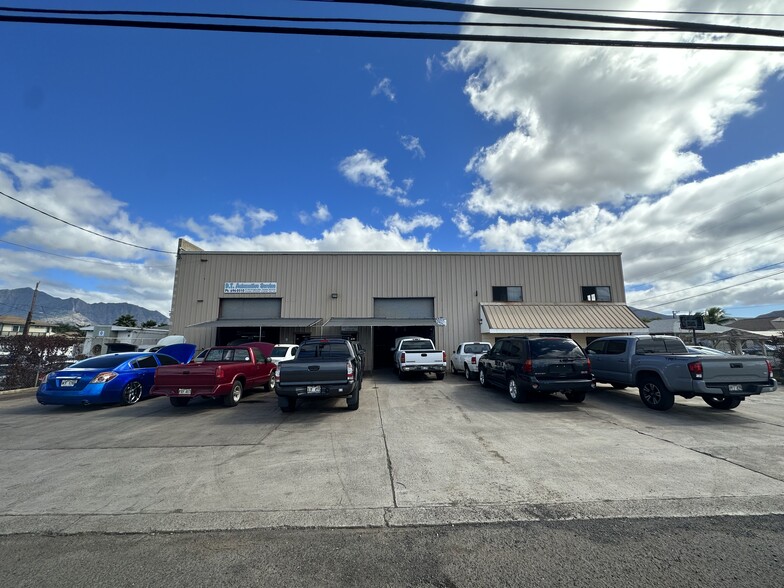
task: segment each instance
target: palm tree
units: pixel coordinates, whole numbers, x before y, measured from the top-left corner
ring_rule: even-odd
[[[697,312],[694,316],[702,316],[705,323],[721,325],[725,324],[734,320],[734,318],[727,315],[725,311],[720,307],[709,307],[703,312]]]
[[[157,326],[157,322],[154,320],[150,320],[143,322],[141,325],[142,328],[153,328]]]
[[[137,327],[137,322],[134,316],[130,314],[122,314],[112,323],[116,326],[131,327]]]

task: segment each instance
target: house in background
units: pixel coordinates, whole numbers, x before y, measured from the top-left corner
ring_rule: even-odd
[[[0,315],[0,337],[20,335],[24,332],[25,318],[16,316]],[[28,334],[35,336],[40,336],[52,334],[57,325],[39,321],[32,321]]]

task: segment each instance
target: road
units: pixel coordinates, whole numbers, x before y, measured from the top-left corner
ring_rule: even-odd
[[[430,585],[434,586],[527,585],[781,586],[784,500],[784,399],[780,392],[749,400],[733,411],[716,411],[697,399],[681,400],[666,414],[645,409],[634,390],[616,391],[603,387],[579,405],[556,396],[517,406],[502,393],[459,378],[400,382],[384,373],[366,378],[359,411],[346,411],[344,401],[308,402],[291,415],[279,412],[273,393],[251,393],[234,409],[205,401],[174,409],[163,399],[151,399],[130,407],[82,408],[39,406],[29,393],[0,400],[0,571],[16,585]]]

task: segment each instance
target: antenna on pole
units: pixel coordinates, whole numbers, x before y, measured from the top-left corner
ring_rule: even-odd
[[[37,296],[39,286],[40,282],[37,282],[35,287],[34,292],[32,297],[31,306],[26,319],[23,330],[23,336],[28,336],[29,332],[31,326],[34,308]]]

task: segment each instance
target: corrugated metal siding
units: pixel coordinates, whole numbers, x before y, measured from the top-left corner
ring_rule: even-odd
[[[635,316],[627,306],[618,304],[596,303],[584,303],[580,304],[540,305],[518,304],[482,304],[488,328],[493,330],[508,331],[588,330],[630,330],[645,329],[646,325]]]
[[[580,254],[493,253],[243,253],[184,251],[178,257],[171,318],[172,333],[184,333],[190,342],[205,347],[214,341],[215,330],[205,328],[185,330],[185,326],[217,319],[221,298],[281,298],[281,317],[320,317],[325,321],[332,317],[373,317],[374,298],[433,297],[435,306],[434,316],[447,318],[446,327],[436,327],[436,345],[450,352],[462,341],[481,340],[479,304],[492,301],[492,286],[523,286],[524,303],[581,303],[582,286],[611,286],[613,302],[625,302],[621,256],[616,253]],[[277,282],[278,292],[267,295],[223,295],[224,281]],[[323,334],[334,334],[326,329]]]

